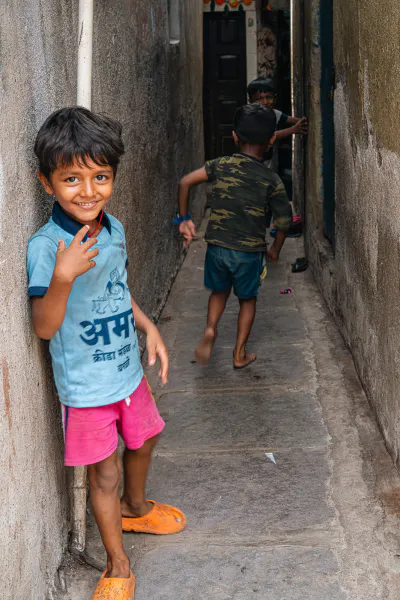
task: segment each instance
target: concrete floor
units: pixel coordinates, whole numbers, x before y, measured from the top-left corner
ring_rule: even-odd
[[[202,285],[205,244],[197,241],[191,248],[166,305],[160,325],[172,359],[169,385],[162,390],[153,373],[149,373],[159,408],[168,426],[155,454],[148,487],[148,497],[179,505],[188,515],[188,528],[178,536],[160,537],[132,534],[123,536],[137,579],[136,600],[383,600],[400,598],[400,481],[380,435],[352,362],[309,272],[291,275],[290,263],[303,253],[301,240],[288,240],[279,264],[271,266],[260,295],[257,318],[248,349],[258,353],[258,361],[244,371],[233,371],[232,363],[237,307],[233,298],[221,323],[220,334],[211,363],[204,369],[193,362],[193,351],[204,326],[208,296]],[[99,572],[76,562],[65,571],[68,591],[60,599],[89,600]],[[91,562],[103,564],[104,555],[96,528],[89,516],[87,553]],[[292,287],[292,295],[279,295],[280,288]],[[273,452],[276,465],[265,456]]]

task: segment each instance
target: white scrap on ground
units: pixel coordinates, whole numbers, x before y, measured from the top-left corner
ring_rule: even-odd
[[[265,453],[265,455],[269,460],[275,464],[276,464],[276,461],[273,453]]]

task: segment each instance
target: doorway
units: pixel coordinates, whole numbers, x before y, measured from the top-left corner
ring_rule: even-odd
[[[288,115],[292,115],[291,94],[291,64],[290,11],[278,10],[276,14],[276,77],[277,99],[276,105],[279,110]],[[284,139],[278,144],[278,173],[284,184],[289,199],[293,200],[292,180],[293,176],[292,169],[292,160],[293,156],[292,143],[292,136]]]
[[[204,122],[206,159],[209,160],[220,156],[233,154],[236,148],[232,138],[233,122],[236,109],[247,103],[246,78],[246,38],[245,11],[234,13],[204,13]]]

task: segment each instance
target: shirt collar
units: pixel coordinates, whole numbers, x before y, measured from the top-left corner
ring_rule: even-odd
[[[240,152],[236,154],[240,154],[238,155],[243,156],[256,162],[259,163],[263,164],[264,163],[263,159],[258,159],[255,157],[249,155],[243,152]]]
[[[57,201],[55,201],[53,206],[52,215],[52,219],[56,225],[57,225],[73,236],[75,236],[82,227],[82,224],[78,222],[68,215],[65,212]],[[111,235],[111,223],[108,215],[104,212],[102,223],[106,228],[109,234]]]

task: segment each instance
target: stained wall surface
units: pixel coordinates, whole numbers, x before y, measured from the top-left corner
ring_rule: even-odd
[[[323,197],[321,186],[323,172],[319,84],[320,80],[320,40],[318,36],[318,16],[323,5],[310,0],[305,5],[305,54],[307,79],[305,87],[311,125],[306,163],[307,248],[314,273],[355,359],[357,369],[393,458],[399,464],[400,388],[400,304],[399,300],[400,216],[399,188],[400,172],[400,141],[391,116],[397,114],[400,100],[399,87],[399,64],[395,59],[400,31],[400,8],[393,0],[388,0],[378,8],[371,0],[350,2],[339,0],[334,2],[334,35],[336,86],[334,97],[335,117],[335,157],[336,231],[334,249],[324,239],[322,233],[322,217]]]
[[[28,298],[25,257],[28,239],[48,218],[51,206],[49,198],[42,193],[36,181],[32,145],[37,129],[50,112],[63,106],[75,104],[78,13],[78,0],[8,0],[0,4],[0,125],[0,279],[1,291],[0,332],[0,478],[0,519],[2,574],[2,599],[44,600],[53,582],[68,541],[69,525],[68,491],[63,463],[62,434],[59,409],[53,385],[46,344],[37,339],[32,331]],[[119,172],[110,211],[126,225],[130,264],[130,287],[137,300],[150,315],[158,315],[182,256],[181,244],[174,233],[171,221],[176,208],[177,179],[185,172],[203,164],[201,97],[202,84],[201,5],[197,0],[182,1],[179,40],[170,38],[167,2],[130,0],[97,0],[95,4],[93,110],[107,113],[122,122],[127,153]],[[197,220],[202,212],[202,191],[198,190],[193,198]]]
[[[290,11],[290,4],[289,0],[271,0],[269,3],[269,11],[266,10],[266,3],[261,0],[256,0],[257,14],[257,48],[258,76],[269,77],[273,78],[276,77],[277,61],[277,11]],[[265,15],[269,15],[269,17],[265,18]]]

